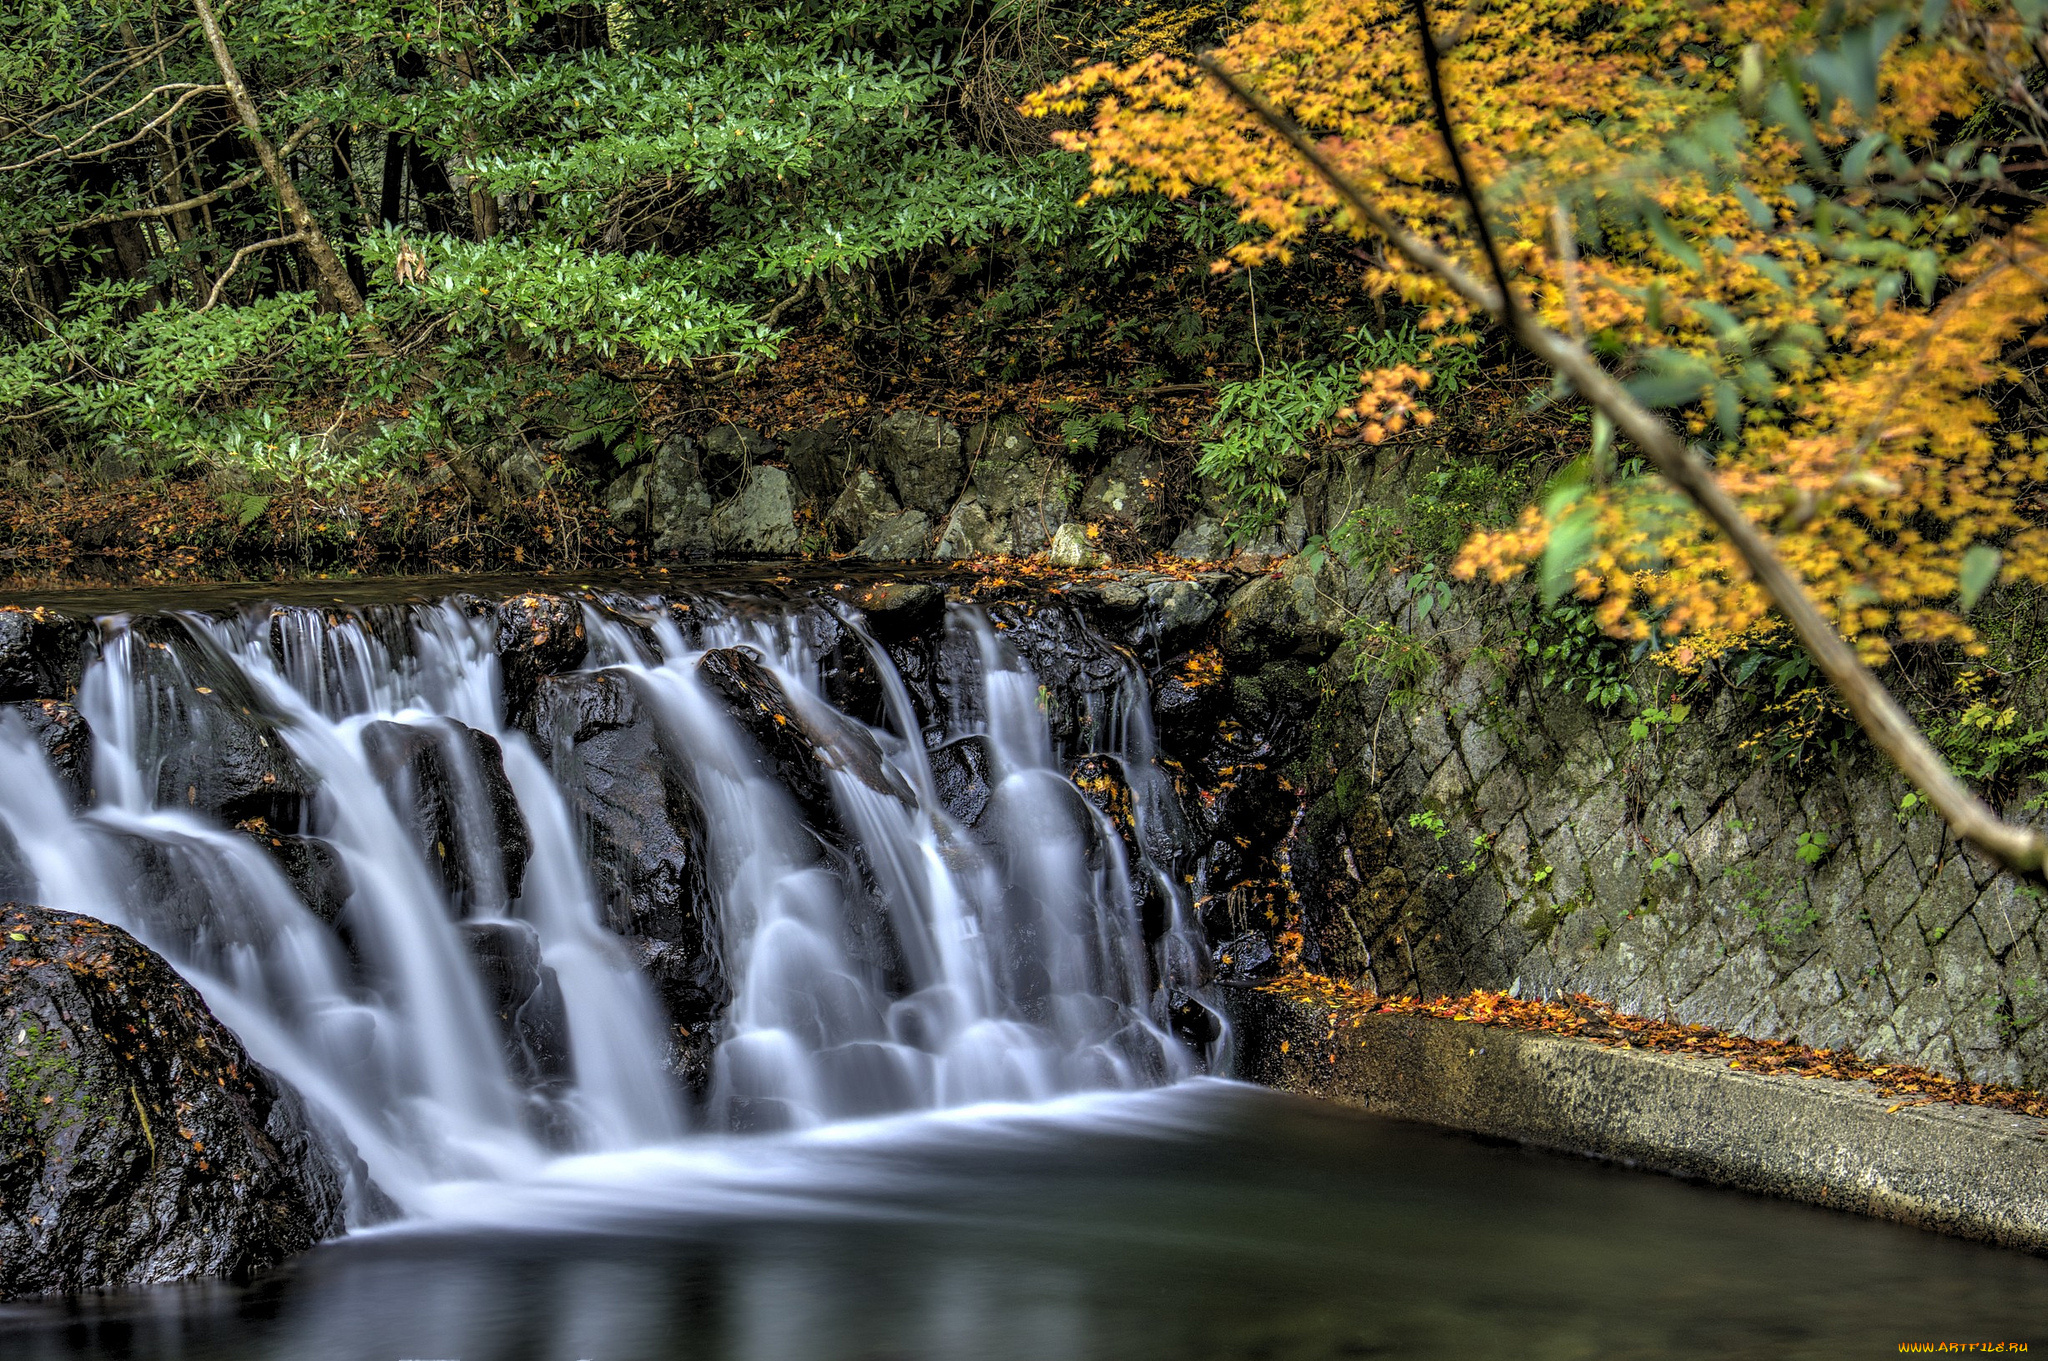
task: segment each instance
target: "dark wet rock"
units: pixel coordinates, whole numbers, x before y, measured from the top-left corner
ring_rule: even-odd
[[[720,956],[714,905],[703,878],[701,816],[681,777],[681,764],[667,757],[655,718],[625,674],[606,671],[549,678],[542,687],[540,737],[577,828],[606,926],[628,939],[669,1023],[669,1069],[699,1095],[709,1080],[717,1022],[732,997]]]
[[[713,925],[699,861],[701,815],[682,779],[680,762],[669,759],[653,714],[625,674],[609,671],[553,677],[544,682],[539,727],[542,747],[562,787],[581,840],[606,926],[623,936],[648,938],[681,946],[694,959],[708,956]]]
[[[0,606],[0,700],[65,699],[74,694],[83,671],[84,653],[89,634],[87,625],[43,607]]]
[[[1219,977],[1240,981],[1274,975],[1278,968],[1271,944],[1260,932],[1248,931],[1215,947],[1213,953]]]
[[[1169,1024],[1174,1034],[1185,1043],[1196,1049],[1203,1048],[1219,1039],[1223,1031],[1223,1020],[1217,1013],[1199,1000],[1187,994],[1177,991],[1169,994],[1168,1001]]]
[[[1218,726],[1228,711],[1232,689],[1218,667],[1213,673],[1200,668],[1181,667],[1159,684],[1153,692],[1153,715],[1156,734],[1163,750],[1177,756],[1207,749],[1215,743]]]
[[[866,641],[833,609],[819,608],[802,611],[795,620],[795,628],[819,666],[822,692],[834,708],[872,726],[881,724],[885,708],[883,685]]]
[[[1091,480],[1080,502],[1077,515],[1084,520],[1117,519],[1142,530],[1154,527],[1159,523],[1163,497],[1164,475],[1156,458],[1142,446],[1128,446],[1112,452],[1108,465]]]
[[[430,723],[408,724],[380,721],[366,725],[361,734],[366,756],[429,866],[436,872],[456,916],[503,910],[520,892],[531,847],[529,833],[502,762],[502,750],[496,738],[444,718]]]
[[[862,611],[876,637],[888,641],[907,638],[936,626],[943,618],[946,598],[943,588],[933,583],[892,581],[873,584],[851,594],[851,603]]]
[[[876,473],[863,469],[855,473],[835,499],[825,517],[825,528],[834,546],[848,551],[867,539],[879,525],[898,515],[903,508]]]
[[[921,561],[932,556],[931,535],[931,520],[924,511],[913,509],[879,520],[853,550],[856,556],[877,561]]]
[[[59,784],[70,794],[74,808],[82,808],[92,801],[93,791],[92,733],[86,721],[70,703],[48,699],[16,701],[0,705],[0,710],[13,715],[25,726],[42,752]]]
[[[565,1002],[555,971],[543,963],[538,932],[524,921],[464,922],[462,930],[515,1079],[530,1088],[573,1078]]]
[[[651,474],[654,548],[657,553],[702,557],[712,552],[710,521],[714,500],[704,472],[697,443],[685,435],[677,434],[664,441],[657,449]]]
[[[1069,777],[1088,803],[1104,816],[1122,844],[1126,878],[1133,903],[1139,914],[1147,940],[1155,940],[1166,930],[1170,905],[1158,880],[1146,863],[1150,856],[1141,840],[1136,802],[1121,759],[1109,754],[1093,753],[1076,760]]]
[[[335,925],[355,887],[352,876],[336,848],[323,838],[304,835],[274,835],[258,830],[256,839],[277,864],[296,894],[309,910],[329,925]]]
[[[1222,578],[1211,578],[1206,582],[1175,580],[1154,581],[1143,588],[1147,606],[1144,634],[1156,657],[1171,657],[1193,646],[1206,632],[1221,608],[1220,603],[1209,582],[1220,582]]]
[[[209,639],[173,618],[138,620],[128,658],[137,676],[138,732],[142,734],[141,769],[155,774],[157,803],[207,813],[227,823],[257,822],[280,831],[298,830],[319,781],[290,750],[281,733],[286,721],[249,685],[240,668]]]
[[[973,827],[978,824],[990,800],[993,765],[986,736],[977,734],[955,739],[931,750],[929,756],[936,794],[951,816],[964,826]]]
[[[555,595],[527,594],[509,598],[496,606],[497,628],[496,643],[508,720],[521,727],[530,721],[535,690],[540,677],[572,671],[583,662],[589,644],[581,604]]]
[[[162,959],[114,926],[48,909],[9,904],[0,908],[0,1258],[0,1298],[58,1291],[70,1292],[212,1275],[246,1278],[342,1230],[343,1187],[334,1162],[316,1141],[298,1098],[251,1061],[236,1038]]]
[[[38,882],[28,859],[12,833],[4,824],[0,824],[0,901],[33,899],[38,894]]]
[[[959,431],[940,417],[908,410],[898,410],[876,421],[870,438],[876,455],[888,471],[903,505],[933,517],[945,515],[965,480],[966,463]]]
[[[754,556],[775,556],[795,553],[800,539],[794,518],[795,506],[788,472],[778,467],[756,466],[747,471],[742,487],[733,498],[720,505],[712,514],[711,531],[714,545],[723,552]]]
[[[738,490],[749,471],[765,460],[776,457],[779,451],[774,443],[749,426],[728,424],[715,427],[701,435],[698,441],[703,474],[714,501],[729,498]]]
[[[817,428],[792,432],[786,439],[784,452],[796,493],[803,501],[820,506],[829,505],[848,482],[856,452],[852,433],[837,418],[827,418]]]
[[[1124,692],[1135,671],[1131,656],[1094,630],[1074,604],[1052,599],[1044,602],[1004,602],[989,611],[1003,639],[1013,647],[1041,682],[1048,725],[1056,748],[1066,752],[1094,750],[1114,745],[1111,727],[1118,705],[1137,694],[1135,688]]]
[[[827,774],[838,770],[875,791],[908,803],[913,799],[887,765],[870,732],[838,715],[793,703],[781,683],[748,648],[722,648],[706,653],[699,663],[699,674],[726,702],[728,710],[761,747],[779,781],[789,790],[814,826],[827,830],[840,825]]]

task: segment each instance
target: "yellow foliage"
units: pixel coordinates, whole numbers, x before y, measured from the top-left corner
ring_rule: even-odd
[[[2048,442],[2003,431],[1994,398],[2014,379],[2013,359],[2048,316],[2048,212],[1987,212],[1956,182],[2005,183],[1945,154],[1967,120],[2019,89],[2038,33],[2003,4],[1958,3],[1927,33],[1919,3],[1800,4],[1785,0],[1475,0],[1434,11],[1449,109],[1518,301],[1554,329],[1581,337],[1619,374],[1665,385],[1664,403],[1867,661],[1882,661],[1901,640],[1978,646],[1957,605],[1965,553],[1995,545],[2003,578],[2048,582],[2048,538],[2031,497],[2048,478]],[[1215,55],[1294,119],[1376,205],[1475,272],[1487,271],[1432,113],[1413,9],[1405,0],[1267,0]],[[1375,237],[1295,154],[1191,63],[1157,52],[1121,66],[1093,65],[1036,94],[1026,111],[1090,118],[1057,140],[1091,159],[1094,193],[1220,191],[1260,233],[1229,253],[1238,265],[1284,260],[1313,231]],[[1592,515],[1597,531],[1575,581],[1614,633],[1687,635],[1686,666],[1768,628],[1765,603],[1728,547],[1664,487],[1588,461],[1589,488],[1464,545],[1455,573],[1505,581],[1540,558],[1563,514]],[[1383,247],[1362,268],[1361,287],[1419,307],[1432,328],[1466,324],[1469,310],[1435,278]],[[1410,373],[1367,375],[1358,410],[1385,431],[1416,415]],[[1883,52],[1868,98],[1830,88],[1823,73],[1866,32]],[[1785,71],[1808,73],[1771,93]]]

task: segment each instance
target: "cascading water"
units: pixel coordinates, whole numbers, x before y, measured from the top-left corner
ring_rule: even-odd
[[[687,1129],[795,1128],[875,1113],[1158,1084],[1191,1073],[1200,1059],[1170,1032],[1169,1000],[1186,1007],[1203,958],[1173,875],[1132,849],[1175,835],[1173,794],[1153,761],[1142,672],[1104,648],[1108,679],[1077,699],[1053,694],[987,611],[955,603],[915,687],[854,614],[826,601],[670,601],[622,596],[585,599],[581,662],[539,681],[501,666],[498,615],[464,598],[405,608],[275,608],[103,620],[77,703],[94,739],[91,792],[66,786],[18,717],[0,723],[0,823],[13,842],[10,892],[126,926],[173,961],[261,1061],[287,1078],[361,1157],[355,1214],[368,1213],[377,1189],[409,1209],[445,1180],[516,1177],[562,1151],[618,1150],[673,1140]],[[1121,772],[1132,825],[1119,829],[1060,765],[1096,749]],[[1085,712],[1057,742],[1048,714],[1070,700]],[[834,683],[850,667],[866,686],[856,714]],[[599,822],[650,806],[661,826]],[[617,750],[639,753],[624,775],[601,764]],[[691,1024],[675,1017],[678,986],[698,1007]]]

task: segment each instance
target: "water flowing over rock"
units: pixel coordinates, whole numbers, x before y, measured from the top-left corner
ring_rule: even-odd
[[[1142,586],[1095,589],[1092,611],[1034,584],[980,604],[932,579],[802,587],[785,578],[668,593],[586,589],[393,605],[260,606],[117,618],[45,629],[91,657],[75,703],[40,695],[0,716],[0,876],[8,888],[126,930],[168,960],[260,1062],[304,1094],[313,1121],[355,1152],[338,1183],[354,1223],[431,1204],[447,1184],[529,1174],[559,1152],[645,1148],[697,1129],[791,1129],[874,1113],[1166,1082],[1204,1063],[1206,961],[1182,850],[1186,820],[1154,746],[1139,647],[1158,608]]]
[[[501,912],[519,895],[532,843],[504,767],[498,740],[455,721],[432,724],[370,723],[362,729],[361,738],[373,772],[396,802],[420,855],[435,872],[457,916]]]
[[[319,1146],[300,1102],[254,1062],[193,989],[124,931],[88,918],[8,902],[0,905],[0,1106],[0,1298],[53,1291],[78,1291],[204,1275],[248,1276],[342,1230],[342,1186],[333,1157]]]

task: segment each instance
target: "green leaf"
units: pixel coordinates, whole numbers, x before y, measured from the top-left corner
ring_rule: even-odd
[[[1545,605],[1554,605],[1574,587],[1578,568],[1591,556],[1598,508],[1591,504],[1581,502],[1573,507],[1553,528],[1545,547],[1540,568],[1540,586]]]
[[[1962,612],[1969,613],[1994,580],[2002,564],[2002,555],[1999,550],[1984,544],[1974,544],[1963,555],[1958,577],[1958,596]]]

